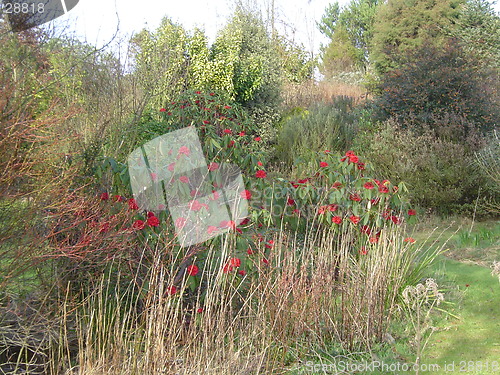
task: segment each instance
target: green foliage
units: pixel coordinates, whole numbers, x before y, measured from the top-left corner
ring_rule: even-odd
[[[436,139],[435,134],[429,130],[419,134],[409,129],[402,129],[400,125],[391,120],[382,125],[369,131],[361,132],[355,143],[355,147],[360,149],[362,155],[373,160],[375,170],[384,175],[392,181],[404,181],[409,185],[411,201],[422,207],[429,208],[441,214],[449,214],[459,205],[471,203],[477,198],[478,188],[487,181],[477,173],[477,168],[471,165],[472,154],[464,145],[443,139]]]
[[[308,110],[300,112],[286,119],[282,125],[278,135],[276,149],[276,157],[287,165],[293,165],[298,158],[304,158],[308,159],[317,152],[325,150],[338,151],[348,148],[355,133],[355,115],[352,111],[352,101],[346,98],[337,100],[334,104],[321,103],[314,106]]]
[[[398,66],[396,58],[410,50],[423,46],[432,47],[440,47],[447,41],[446,30],[449,30],[458,17],[459,13],[459,6],[464,0],[445,0],[441,1],[427,0],[394,0],[382,3],[378,9],[373,27],[373,38],[371,42],[372,48],[371,58],[377,70],[382,73]]]
[[[369,54],[370,44],[373,34],[373,26],[377,9],[378,0],[353,0],[346,6],[341,9],[337,2],[328,6],[318,26],[321,32],[331,39],[329,44],[322,55],[323,66],[334,66],[338,71],[346,68],[350,70],[355,67],[362,68],[366,68],[369,61]],[[346,54],[348,65],[342,61],[342,56]]]
[[[487,66],[495,67],[498,71],[500,67],[500,18],[493,8],[493,4],[486,0],[467,0],[460,10],[459,16],[454,26],[449,32],[450,36],[459,40],[464,50]]]
[[[438,136],[447,132],[447,136],[454,136],[463,143],[474,128],[488,131],[493,129],[500,119],[500,113],[495,96],[495,87],[498,83],[498,77],[492,76],[477,68],[477,62],[465,56],[460,46],[455,43],[450,43],[446,47],[438,49],[431,46],[424,46],[406,54],[399,59],[399,68],[388,72],[382,75],[378,88],[379,96],[375,98],[374,104],[379,110],[379,119],[386,119],[390,116],[394,116],[400,122],[412,117],[411,125],[418,128],[426,124],[437,132]],[[447,116],[453,116],[452,122],[443,119]],[[449,125],[454,126],[451,130],[442,129]]]
[[[134,73],[142,90],[142,95],[151,106],[158,108],[172,97],[182,91],[186,84],[186,69],[188,62],[188,57],[186,53],[188,49],[188,35],[181,25],[176,24],[167,18],[164,18],[156,31],[152,32],[144,30],[134,36],[130,42],[132,56],[135,63],[135,69]]]
[[[336,75],[339,71],[344,72],[359,71],[360,65],[357,50],[350,41],[344,28],[337,28],[329,44],[322,50],[322,63],[320,67],[320,72],[328,79]]]

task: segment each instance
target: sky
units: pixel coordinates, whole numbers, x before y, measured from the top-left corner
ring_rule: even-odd
[[[138,1],[126,0],[80,0],[76,7],[65,15],[57,19],[57,25],[65,25],[68,33],[74,33],[89,43],[100,46],[111,40],[118,29],[121,36],[125,40],[134,33],[144,28],[152,30],[157,28],[163,17],[167,16],[175,22],[182,24],[186,30],[191,31],[196,27],[203,29],[211,42],[215,39],[217,33],[227,22],[235,6],[235,0],[142,0]],[[275,19],[279,21],[278,26],[290,39],[302,44],[309,51],[317,53],[321,44],[328,42],[317,29],[316,24],[320,19],[325,9],[332,0],[275,0]],[[263,10],[273,0],[256,0]],[[347,4],[350,0],[340,0],[340,4]]]

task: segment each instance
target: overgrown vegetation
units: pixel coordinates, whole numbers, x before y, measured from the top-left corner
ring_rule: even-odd
[[[499,217],[498,129],[498,85],[499,17],[485,0],[428,2],[358,0],[343,7],[332,3],[317,26],[331,40],[322,50],[320,61],[283,35],[254,9],[240,4],[210,46],[203,30],[187,30],[166,17],[156,30],[143,30],[128,41],[128,66],[111,51],[39,29],[12,34],[0,19],[0,372],[40,374],[189,374],[306,373],[308,363],[334,363],[340,356],[355,362],[381,357],[391,363],[427,364],[428,347],[435,345],[432,327],[437,319],[450,319],[448,298],[456,299],[452,284],[431,266],[451,247],[448,257],[480,264],[483,286],[498,287],[498,227],[474,226],[477,219]],[[248,202],[248,217],[221,221],[200,230],[221,235],[184,247],[178,236],[188,219],[174,217],[166,205],[145,209],[132,193],[128,158],[132,151],[164,134],[189,127],[197,133],[206,163],[207,185],[195,186],[196,171],[181,169],[195,151],[188,141],[177,149],[161,150],[176,160],[155,170],[148,162],[142,168],[155,186],[171,189],[194,213],[216,211],[226,193],[220,182],[228,163],[240,169],[245,187],[233,199]],[[472,225],[457,230],[447,242],[422,233],[431,213],[445,222],[452,214],[472,218]],[[326,78],[319,83],[314,79],[316,67]],[[166,175],[178,178],[165,186]]]

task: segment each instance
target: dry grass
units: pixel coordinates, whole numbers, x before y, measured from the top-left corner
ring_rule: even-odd
[[[204,295],[194,295],[188,291],[185,278],[181,290],[172,296],[165,292],[173,282],[171,264],[164,262],[161,254],[170,249],[158,248],[150,265],[143,290],[138,291],[134,282],[123,282],[120,275],[110,271],[84,290],[77,300],[66,296],[51,314],[56,325],[46,329],[52,339],[40,340],[40,358],[44,357],[49,374],[248,374],[283,373],[312,347],[325,349],[334,344],[349,350],[370,350],[373,344],[382,340],[412,268],[417,253],[411,244],[402,241],[402,234],[399,230],[382,234],[379,244],[371,246],[364,256],[351,247],[353,233],[346,233],[342,236],[311,230],[302,241],[278,232],[269,266],[256,260],[256,275],[247,274],[243,279],[222,272],[223,261],[232,255],[233,237],[229,235],[218,249],[210,248],[203,272]],[[10,357],[11,366],[23,367],[23,357]],[[25,337],[31,337],[32,333],[24,331]]]

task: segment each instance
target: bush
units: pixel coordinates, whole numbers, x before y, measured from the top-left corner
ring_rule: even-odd
[[[396,182],[405,181],[408,185],[411,192],[410,199],[415,203],[423,207],[445,214],[457,209],[458,206],[474,202],[477,197],[478,189],[486,180],[477,173],[477,168],[472,165],[472,152],[464,145],[447,140],[436,138],[435,133],[428,129],[418,133],[411,129],[402,129],[402,125],[392,119],[378,126],[371,124],[374,128],[361,134],[355,143],[362,151],[362,155],[373,160],[375,169],[388,178]]]
[[[355,132],[355,116],[352,111],[352,99],[345,97],[341,97],[333,103],[322,103],[314,105],[310,110],[301,110],[284,121],[278,135],[276,151],[276,157],[279,161],[284,162],[287,166],[291,166],[299,158],[309,158],[317,152],[326,150],[335,151],[340,151],[349,148]]]
[[[496,96],[494,89],[497,85],[497,77],[493,74],[489,74],[477,68],[478,63],[467,57],[458,44],[452,42],[442,49],[423,47],[400,58],[399,68],[382,75],[378,89],[380,94],[374,99],[374,104],[378,111],[377,118],[383,120],[393,117],[402,125],[411,126],[418,131],[425,125],[436,131],[439,137],[443,121],[434,121],[451,116],[460,123],[465,123],[484,132],[493,129],[500,119]],[[461,142],[468,137],[468,131],[461,131]],[[405,122],[409,117],[413,118],[411,122]]]

